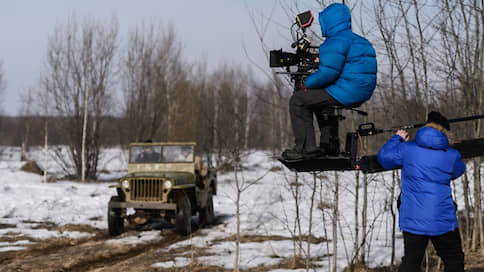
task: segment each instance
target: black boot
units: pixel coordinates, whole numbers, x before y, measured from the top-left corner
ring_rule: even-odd
[[[285,160],[300,160],[304,158],[302,153],[299,152],[294,149],[287,149],[282,152],[281,157]]]
[[[301,153],[294,149],[286,149],[281,155],[282,158],[286,160],[294,160],[311,159],[316,158],[321,156],[321,153],[319,149],[311,150],[313,151],[305,152]]]
[[[323,109],[316,115],[318,123],[320,130],[320,150],[323,156],[338,156],[340,152],[338,133],[339,118],[334,113],[334,109]]]
[[[322,155],[320,150],[319,149],[315,149],[315,150],[307,152],[305,152],[303,153],[303,157],[306,159],[311,159],[319,157],[321,157],[321,155]]]

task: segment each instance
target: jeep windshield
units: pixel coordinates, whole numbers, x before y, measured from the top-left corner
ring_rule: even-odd
[[[193,162],[194,156],[194,146],[188,145],[171,145],[163,146],[148,145],[144,146],[132,146],[130,152],[130,163],[160,163],[183,162]]]

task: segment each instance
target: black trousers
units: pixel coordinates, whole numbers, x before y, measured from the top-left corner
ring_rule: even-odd
[[[457,227],[456,229],[442,235],[436,236],[417,235],[406,232],[403,232],[404,238],[404,257],[402,258],[402,262],[399,268],[399,271],[408,272],[416,272],[421,271],[420,268],[427,246],[429,240],[431,240],[436,250],[438,255],[443,261],[446,272],[464,272],[464,254],[462,250],[459,230]]]
[[[338,106],[342,105],[323,89],[308,89],[305,91],[295,91],[290,100],[290,112],[293,131],[293,134],[295,138],[295,145],[294,149],[299,152],[310,152],[318,149],[316,145],[313,122],[313,114],[317,114],[316,115],[321,132],[321,144],[330,144],[330,141],[336,137],[337,141],[337,131],[338,121],[334,115],[334,109],[327,106]]]

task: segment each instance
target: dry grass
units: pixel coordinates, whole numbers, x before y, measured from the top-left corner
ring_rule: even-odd
[[[38,165],[35,161],[27,161],[21,168],[21,170],[25,172],[36,173],[34,174],[42,175],[43,173],[43,171]]]

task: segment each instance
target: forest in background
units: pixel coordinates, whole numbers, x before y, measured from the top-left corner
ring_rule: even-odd
[[[177,37],[173,27],[164,25],[140,25],[129,33],[127,40],[120,41],[118,26],[115,19],[109,24],[101,24],[92,19],[70,18],[67,23],[59,25],[49,38],[47,57],[38,83],[21,94],[22,104],[18,117],[0,117],[0,145],[43,145],[47,135],[49,145],[65,144],[70,150],[70,162],[77,167],[77,175],[95,179],[97,163],[102,147],[117,145],[126,146],[129,142],[150,139],[157,141],[197,141],[200,153],[230,156],[234,150],[266,149],[277,153],[293,144],[288,109],[288,100],[292,91],[290,83],[286,78],[256,67],[242,67],[235,63],[227,63],[209,71],[204,60],[184,60],[182,43]],[[340,138],[344,139],[344,132],[355,130],[360,123],[371,121],[378,127],[390,127],[425,121],[426,114],[431,110],[438,110],[449,118],[479,114],[484,111],[484,4],[482,0],[427,0],[373,0],[369,1],[345,1],[353,13],[353,30],[369,39],[375,47],[379,62],[378,85],[373,96],[362,108],[370,114],[364,119],[351,112],[344,112],[347,118],[340,127]],[[466,227],[463,232],[468,249],[484,248],[484,238],[482,216],[472,220],[472,214],[482,214],[481,169],[480,157],[470,161],[474,166],[461,181],[466,197],[463,219]],[[452,125],[453,139],[469,139],[483,136],[481,120]],[[390,134],[364,139],[363,153],[376,152]],[[300,12],[296,1],[280,1],[289,14],[294,15]],[[269,52],[262,29],[255,27],[255,31],[260,34],[260,49]],[[322,43],[318,27],[313,25],[311,36],[314,44]],[[321,9],[334,1],[314,1],[314,9]],[[6,82],[0,65],[0,89],[4,89]],[[272,20],[254,13],[254,20]],[[394,187],[398,189],[399,177],[394,174]],[[361,187],[367,183],[365,174]],[[469,179],[474,183],[470,192]],[[82,168],[82,161],[86,161],[87,167]]]

